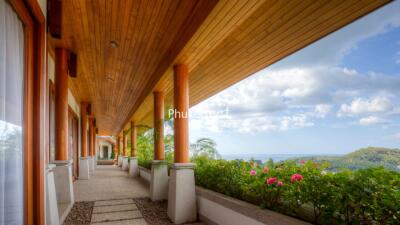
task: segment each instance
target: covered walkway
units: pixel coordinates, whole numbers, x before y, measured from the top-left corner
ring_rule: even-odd
[[[74,188],[75,202],[84,201],[109,200],[113,199],[134,198],[149,197],[149,185],[140,178],[129,178],[127,173],[121,170],[119,167],[110,165],[98,165],[94,174],[92,175],[90,180],[78,180],[74,182]]]
[[[145,198],[149,196],[149,189],[148,184],[144,182],[141,178],[128,178],[128,174],[118,167],[111,165],[99,165],[90,180],[78,180],[74,182],[75,206],[76,210],[72,210],[70,214],[78,214],[72,215],[66,220],[65,225],[78,223],[85,224],[89,224],[104,225],[148,225],[134,200],[138,198]]]
[[[70,212],[63,225],[87,225],[91,224],[96,225],[143,225],[162,224],[169,225],[173,224],[169,219],[167,215],[167,210],[166,201],[158,202],[152,202],[149,197],[149,183],[140,177],[130,178],[127,172],[120,169],[120,167],[112,165],[98,165],[95,174],[91,175],[91,180],[75,180],[74,187],[75,202],[74,207]],[[197,225],[201,225],[204,223],[192,223]]]

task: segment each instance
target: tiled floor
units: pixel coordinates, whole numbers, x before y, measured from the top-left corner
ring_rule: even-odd
[[[78,180],[74,182],[74,189],[75,201],[95,201],[99,200],[120,199],[128,198],[149,197],[149,185],[140,178],[129,178],[127,171],[121,171],[120,167],[109,165],[98,165],[95,171],[94,176],[92,173],[89,180]]]

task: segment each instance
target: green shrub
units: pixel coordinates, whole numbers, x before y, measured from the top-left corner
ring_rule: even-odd
[[[387,170],[382,167],[353,171],[329,172],[329,164],[318,164],[311,161],[300,163],[289,161],[282,163],[265,166],[250,162],[218,160],[213,160],[206,157],[198,157],[193,160],[197,164],[195,172],[196,184],[205,188],[267,208],[290,215],[306,219],[315,224],[399,224],[400,212],[400,174]],[[311,209],[312,218],[305,217],[302,213],[305,208]]]

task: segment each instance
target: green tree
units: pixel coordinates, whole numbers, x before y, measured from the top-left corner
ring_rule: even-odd
[[[190,145],[190,149],[192,153],[192,156],[195,158],[199,156],[206,156],[212,159],[220,159],[221,157],[216,148],[217,146],[216,142],[213,140],[209,138],[200,138],[194,143]]]

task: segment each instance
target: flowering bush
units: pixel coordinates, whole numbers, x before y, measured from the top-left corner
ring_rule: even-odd
[[[246,162],[219,160],[213,160],[203,157],[195,158],[196,168],[196,184],[203,187],[255,204],[312,222],[316,224],[399,224],[400,218],[400,174],[381,168],[373,168],[355,171],[343,171],[334,173],[328,171],[329,164],[321,165],[311,161],[297,163],[288,161],[284,163],[274,164],[269,163],[268,167]]]

